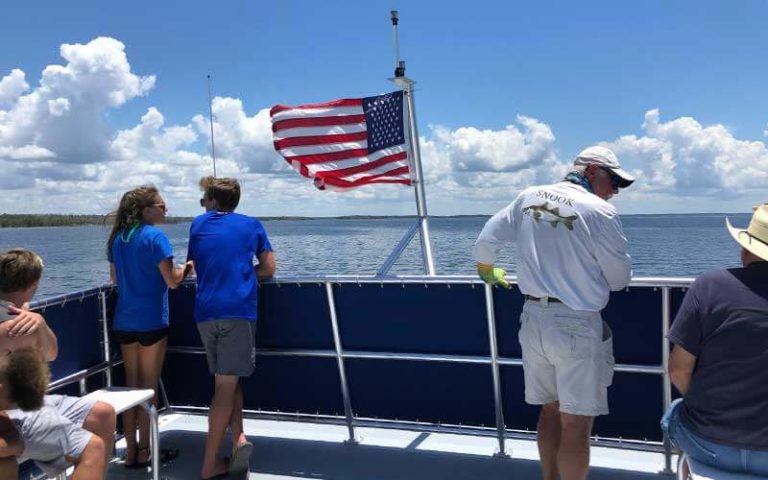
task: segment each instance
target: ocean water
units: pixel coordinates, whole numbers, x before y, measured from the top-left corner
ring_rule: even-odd
[[[405,218],[380,219],[341,219],[273,220],[264,222],[277,259],[278,276],[333,274],[374,274],[413,222]],[[739,265],[739,248],[728,233],[724,225],[725,214],[624,215],[622,220],[633,260],[633,275],[645,277],[695,276],[706,270]],[[100,226],[0,229],[0,251],[19,246],[32,249],[42,255],[46,266],[37,298],[62,294],[96,286],[107,282],[109,278],[105,250],[108,228]],[[474,241],[488,217],[441,217],[429,219],[437,270],[439,274],[474,274],[474,264],[471,254]],[[417,235],[390,272],[399,274],[423,274],[419,242]],[[189,224],[161,225],[170,238],[178,261],[185,260]],[[498,263],[514,275],[514,247],[504,250]],[[734,225],[747,226],[749,214],[728,215]]]

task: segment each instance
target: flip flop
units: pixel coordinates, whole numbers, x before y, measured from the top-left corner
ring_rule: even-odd
[[[231,479],[236,480],[247,480],[249,469],[250,457],[253,450],[253,444],[249,442],[245,442],[237,447],[234,452],[229,467],[229,474]]]
[[[180,450],[176,449],[160,448],[160,463],[163,464],[173,460],[178,456]],[[136,462],[132,464],[126,464],[123,466],[127,469],[141,469],[148,468],[151,464],[151,458],[144,462]],[[149,450],[148,448],[146,449],[138,449],[141,450]]]

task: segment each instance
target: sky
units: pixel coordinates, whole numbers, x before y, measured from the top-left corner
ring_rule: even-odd
[[[613,199],[621,213],[750,212],[752,205],[765,202],[768,173],[768,65],[764,54],[768,41],[768,2],[747,0],[541,1],[534,2],[421,0],[408,2],[313,0],[198,2],[163,2],[136,0],[130,2],[9,0],[0,3],[4,37],[0,49],[0,213],[56,213],[107,214],[125,191],[148,182],[158,186],[173,216],[200,214],[198,179],[212,173],[207,75],[211,75],[214,135],[218,175],[238,177],[244,190],[239,211],[259,216],[414,215],[414,188],[380,184],[344,192],[320,191],[290,168],[273,149],[268,108],[276,104],[292,105],[374,95],[396,89],[391,83],[395,54],[389,11],[400,11],[400,54],[416,84],[415,103],[429,214],[491,214],[508,204],[523,187],[562,180],[577,152],[594,143],[610,147],[638,181]]]

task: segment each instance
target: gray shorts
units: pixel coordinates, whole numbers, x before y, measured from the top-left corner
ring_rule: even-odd
[[[560,411],[569,414],[587,416],[608,415],[607,388],[612,382],[614,363],[612,336],[607,331],[604,340],[603,323],[599,312],[576,311],[560,303],[543,304],[530,300],[525,303],[520,319],[519,341],[522,349],[525,386],[525,399],[528,404],[541,405],[558,401]]]
[[[210,372],[215,375],[227,375],[245,377],[249,376],[253,373],[255,366],[255,322],[247,319],[220,319],[201,322],[197,324],[201,339],[206,351],[207,360]]]
[[[93,434],[83,429],[84,422],[97,400],[58,395],[46,395],[43,407],[37,411],[25,412],[18,409],[11,409],[6,412],[19,432],[25,444],[22,456],[18,459],[19,463],[31,459],[47,476],[55,476],[64,471],[70,464],[65,457],[79,458],[82,454]]]

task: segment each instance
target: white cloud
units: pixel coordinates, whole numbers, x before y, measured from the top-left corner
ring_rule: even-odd
[[[22,70],[14,69],[0,81],[0,187],[15,192],[0,199],[0,212],[107,212],[114,207],[122,192],[144,183],[155,183],[168,200],[172,214],[189,215],[199,212],[197,179],[211,173],[210,151],[210,125],[204,113],[193,116],[186,124],[168,124],[162,112],[151,106],[132,127],[112,132],[104,120],[110,111],[152,91],[156,77],[134,73],[122,43],[110,38],[97,38],[87,43],[60,46],[64,64],[45,67],[38,85],[31,89]],[[639,178],[635,185],[617,198],[617,202],[635,201],[635,211],[663,211],[669,199],[713,197],[752,204],[744,199],[763,194],[768,174],[768,150],[763,142],[738,139],[723,125],[704,126],[692,117],[682,117],[663,122],[658,109],[647,112],[639,134],[629,134],[602,143],[616,150],[623,164]],[[463,126],[453,129],[432,125],[420,140],[425,185],[432,214],[489,213],[512,200],[517,192],[528,185],[556,181],[568,171],[569,161],[559,159],[554,131],[544,120],[518,114],[513,123],[497,130]],[[244,187],[243,209],[252,213],[275,215],[414,214],[413,190],[397,186],[377,185],[342,193],[317,191],[310,182],[295,174],[273,149],[269,109],[261,105],[248,109],[239,98],[218,97],[213,100],[214,124],[218,175],[239,177]]]
[[[39,148],[41,152],[53,152],[60,163],[86,164],[105,160],[111,134],[104,120],[105,109],[118,107],[135,97],[144,95],[154,86],[155,76],[138,76],[132,72],[122,43],[111,38],[99,37],[86,44],[65,44],[60,47],[60,53],[66,63],[62,65],[49,65],[43,70],[40,85],[27,94],[21,94],[28,89],[22,70],[14,70],[0,82],[0,122],[0,145],[7,148]]]
[[[0,79],[0,108],[10,106],[17,100],[19,96],[27,90],[30,86],[26,83],[24,71],[17,69],[13,69],[10,74]]]
[[[639,191],[655,191],[678,195],[690,195],[730,197],[764,189],[768,178],[768,150],[763,142],[737,139],[724,125],[704,126],[691,117],[682,117],[666,122],[661,122],[659,109],[647,111],[642,127],[645,135],[638,137],[634,135],[623,136],[608,145],[614,149],[623,162],[633,166],[639,178],[637,184]]]
[[[554,145],[555,137],[548,125],[533,118],[517,115],[517,121],[523,128],[521,129],[514,125],[507,125],[504,130],[479,130],[473,127],[464,127],[451,131],[440,128],[434,129],[438,139],[447,145],[451,164],[454,171],[512,172],[550,162],[554,159]]]
[[[233,98],[215,97],[212,103],[214,118],[214,144],[216,156],[230,159],[238,165],[242,171],[258,173],[281,171],[287,171],[287,166],[280,156],[274,151],[273,144],[269,108],[263,108],[250,118],[245,112],[241,100]],[[210,143],[210,121],[202,115],[196,115],[192,120],[199,132],[206,137],[206,141]]]

